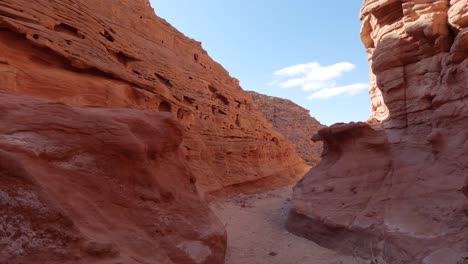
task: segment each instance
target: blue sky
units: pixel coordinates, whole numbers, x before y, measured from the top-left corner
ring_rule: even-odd
[[[157,15],[165,19],[184,34],[201,42],[211,57],[225,67],[233,77],[238,78],[244,90],[252,90],[265,94],[289,99],[311,111],[311,115],[323,123],[329,125],[334,123],[366,120],[370,114],[370,100],[368,94],[368,74],[367,56],[359,37],[360,23],[358,15],[362,2],[358,0],[334,1],[302,0],[233,0],[229,1],[211,0],[150,0]]]

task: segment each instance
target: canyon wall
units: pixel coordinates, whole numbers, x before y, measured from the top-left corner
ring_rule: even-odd
[[[69,0],[65,1],[51,0],[3,0],[0,6],[0,90],[18,95],[27,95],[45,98],[76,106],[120,107],[172,113],[180,122],[184,131],[183,152],[196,179],[196,186],[203,192],[211,192],[228,187],[270,178],[274,181],[292,182],[303,173],[305,164],[296,154],[293,146],[278,133],[274,131],[260,113],[253,108],[251,96],[242,90],[237,80],[229,76],[228,72],[210,58],[199,42],[188,38],[155,15],[147,0],[130,1],[126,0]]]
[[[408,0],[366,0],[361,11],[362,26],[361,37],[369,56],[371,72],[371,86],[372,118],[365,123],[338,124],[321,130],[313,138],[324,143],[322,161],[305,176],[295,187],[293,202],[287,225],[290,231],[311,239],[322,245],[344,252],[370,258],[378,255],[388,263],[461,264],[467,261],[468,214],[467,200],[461,189],[467,179],[468,151],[468,2],[464,0],[430,0],[426,1]]]
[[[226,247],[226,235],[223,226],[200,198],[197,192],[193,175],[187,165],[182,152],[182,129],[169,114],[119,108],[71,107],[64,104],[23,96],[14,96],[0,93],[0,263],[130,263],[184,263],[224,263],[224,254]]]
[[[295,145],[298,155],[309,165],[314,166],[320,161],[320,157],[322,150],[322,142],[313,142],[311,139],[312,135],[316,134],[325,125],[323,125],[313,117],[310,116],[310,111],[305,109],[289,100],[265,95],[254,92],[248,92],[252,95],[254,103],[257,109],[261,111],[264,116],[272,125],[275,130],[280,133],[289,141]]]
[[[0,263],[146,263],[209,264],[224,263],[226,236],[224,228],[210,210],[201,196],[206,193],[252,184],[261,189],[276,184],[287,184],[301,176],[306,165],[295,152],[294,147],[279,134],[252,105],[252,98],[239,87],[239,82],[233,78],[203,50],[200,43],[188,38],[155,15],[147,0],[1,0],[0,5]]]

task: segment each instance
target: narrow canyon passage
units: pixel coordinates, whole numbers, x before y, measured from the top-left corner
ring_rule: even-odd
[[[313,242],[289,233],[285,228],[285,223],[290,205],[290,198],[292,194],[292,185],[268,192],[248,195],[240,194],[213,201],[210,206],[226,227],[228,235],[228,246],[226,260],[226,264],[305,264],[309,263],[318,264],[359,264],[364,262],[350,256],[344,256],[319,246]]]

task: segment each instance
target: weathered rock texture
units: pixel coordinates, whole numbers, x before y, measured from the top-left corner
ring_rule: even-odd
[[[464,263],[468,257],[468,215],[464,209],[468,202],[461,191],[468,173],[468,1],[430,0],[426,1],[408,0],[366,0],[361,12],[362,26],[361,36],[369,55],[369,60],[372,71],[371,78],[372,119],[367,123],[339,124],[321,130],[315,138],[324,142],[324,151],[321,162],[307,174],[295,188],[292,208],[288,222],[289,230],[313,240],[320,244],[352,254],[370,257],[372,253],[380,255],[389,263],[404,263],[447,264]]]
[[[0,89],[16,94],[43,97],[72,105],[81,106],[85,105],[132,108],[174,113],[184,128],[183,148],[200,190],[207,192],[218,190],[227,187],[268,178],[292,182],[303,171],[304,163],[296,154],[293,146],[271,128],[259,112],[253,109],[251,96],[242,91],[237,80],[230,77],[227,71],[209,57],[199,43],[186,37],[160,18],[156,17],[147,0],[69,0],[65,1],[51,0],[1,0],[0,8]]]
[[[200,199],[193,181],[193,175],[187,167],[181,150],[182,132],[177,123],[168,114],[126,109],[82,108],[21,96],[13,96],[0,93],[0,263],[198,263],[224,263],[225,242],[226,238],[223,226]]]
[[[466,197],[468,198],[468,179],[464,186],[463,191]]]
[[[275,130],[283,135],[288,140],[295,145],[297,152],[304,161],[309,165],[315,165],[319,162],[322,149],[322,142],[313,142],[311,139],[312,135],[316,134],[320,129],[324,127],[321,123],[314,118],[310,116],[310,111],[305,109],[289,100],[265,95],[254,92],[248,92],[252,95],[256,108],[262,112],[264,116],[272,125]]]

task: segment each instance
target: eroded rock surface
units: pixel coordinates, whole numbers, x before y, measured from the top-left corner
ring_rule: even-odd
[[[252,106],[251,96],[242,91],[237,80],[229,76],[228,72],[210,58],[202,48],[200,43],[188,38],[155,15],[147,0],[76,0],[62,1],[40,0],[32,2],[28,0],[2,0],[0,7],[0,89],[15,94],[42,97],[77,106],[85,105],[132,108],[171,113],[177,117],[184,130],[183,150],[196,180],[197,187],[205,193],[244,183],[268,179],[291,182],[300,177],[305,164],[296,154],[293,146],[278,133],[272,130],[266,120]]]
[[[468,199],[468,179],[463,188],[463,192]]]
[[[313,240],[322,245],[344,252],[370,258],[372,254],[379,255],[388,263],[464,263],[468,257],[467,239],[468,227],[467,201],[461,190],[467,178],[468,158],[468,4],[466,0],[403,1],[399,0],[366,0],[361,11],[362,27],[361,36],[369,55],[369,60],[372,72],[371,81],[372,116],[368,123],[339,124],[321,130],[315,138],[324,142],[324,151],[321,162],[307,174],[295,188],[292,208],[288,222],[289,230]]]
[[[0,263],[194,263],[224,263],[226,236],[223,226],[199,198],[194,182],[194,176],[188,168],[181,150],[182,130],[170,114],[126,109],[71,107],[63,104],[21,96],[13,96],[0,93]]]
[[[305,109],[289,100],[265,95],[254,92],[248,92],[252,95],[256,108],[262,112],[264,116],[272,125],[275,130],[283,135],[288,140],[295,145],[297,152],[304,161],[309,165],[315,165],[319,162],[322,149],[322,142],[315,142],[311,140],[312,135],[316,134],[320,129],[324,127],[321,123],[314,118],[310,116],[310,111]]]

